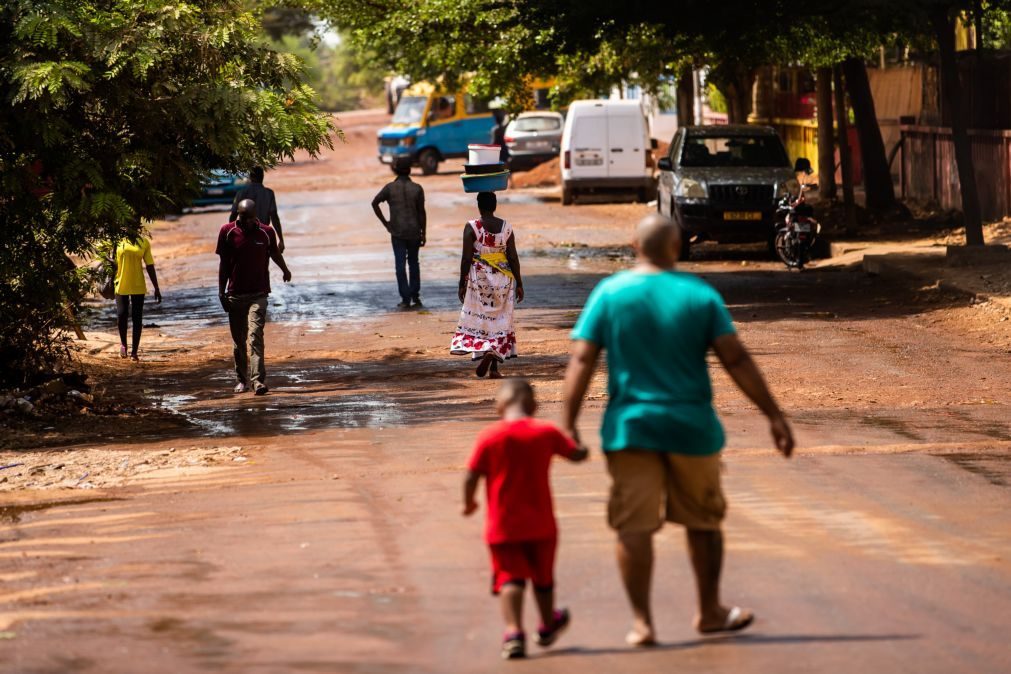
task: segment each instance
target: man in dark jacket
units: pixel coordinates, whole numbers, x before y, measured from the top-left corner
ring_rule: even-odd
[[[264,174],[264,169],[257,165],[249,173],[250,184],[237,193],[230,213],[229,222],[235,222],[238,214],[238,204],[242,201],[248,199],[254,201],[256,208],[256,217],[261,223],[273,226],[276,234],[278,251],[284,253],[285,246],[281,224],[278,214],[274,191],[263,186]]]
[[[372,206],[376,215],[391,236],[395,260],[395,268],[401,302],[396,306],[403,310],[412,307],[421,307],[419,249],[425,245],[427,224],[422,187],[410,179],[411,157],[402,156],[395,161],[394,168],[397,178],[383,187],[373,200]],[[387,201],[390,214],[387,220],[379,205]]]

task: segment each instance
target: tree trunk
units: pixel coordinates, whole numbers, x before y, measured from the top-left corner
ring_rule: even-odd
[[[821,198],[831,200],[836,199],[834,133],[833,129],[834,119],[832,108],[832,69],[828,67],[817,68],[816,77],[817,116],[818,130],[818,182],[819,194]]]
[[[876,115],[865,64],[862,59],[850,57],[841,64],[845,75],[846,84],[854,114],[858,138],[860,145],[866,195],[866,205],[869,210],[880,211],[892,209],[895,205],[895,194],[885,149]]]
[[[755,74],[754,70],[741,65],[736,65],[733,69],[732,76],[726,87],[728,103],[728,120],[730,124],[746,124],[752,109]]]
[[[853,233],[856,229],[855,204],[854,196],[852,162],[850,151],[848,135],[848,116],[845,91],[841,67],[837,65],[833,71],[835,94],[835,103],[841,170],[843,198],[847,233]]]
[[[947,12],[945,6],[941,6],[931,12],[931,19],[939,48],[940,62],[940,77],[941,91],[951,115],[953,142],[962,198],[962,209],[965,221],[966,245],[983,245],[984,241],[980,206],[970,142],[967,131],[966,110],[961,104],[961,88],[955,54],[954,25]]]
[[[693,104],[694,106],[694,90],[692,68],[686,67],[678,77],[677,82],[676,101],[677,105],[678,127],[695,125]]]
[[[773,70],[771,66],[762,66],[755,72],[755,82],[753,88],[752,113],[758,124],[770,124],[775,115],[773,81]]]

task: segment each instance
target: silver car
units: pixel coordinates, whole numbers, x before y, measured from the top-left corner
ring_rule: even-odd
[[[505,131],[505,141],[510,157],[509,165],[512,170],[522,170],[532,168],[559,155],[564,122],[564,117],[560,113],[545,111],[523,112],[510,122]]]
[[[778,199],[787,192],[796,193],[798,186],[796,174],[780,137],[772,127],[735,125],[683,127],[675,134],[668,155],[658,160],[659,178],[658,211],[676,220],[682,231],[682,259],[688,259],[692,240],[714,240],[720,242],[770,242],[775,232],[774,216]]]

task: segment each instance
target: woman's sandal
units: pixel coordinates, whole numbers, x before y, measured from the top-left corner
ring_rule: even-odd
[[[120,358],[125,360],[128,356],[127,347],[126,345],[121,345],[120,354]]]
[[[482,359],[476,370],[476,376],[479,378],[484,378],[488,373],[488,371],[494,361],[494,357],[488,352]]]

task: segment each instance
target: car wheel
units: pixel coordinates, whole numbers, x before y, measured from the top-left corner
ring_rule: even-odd
[[[431,175],[437,173],[439,164],[439,157],[436,151],[432,149],[426,149],[421,152],[418,157],[418,163],[424,175]]]
[[[573,189],[567,186],[563,185],[562,192],[562,204],[567,206],[568,205],[572,205],[574,202],[574,193]]]

